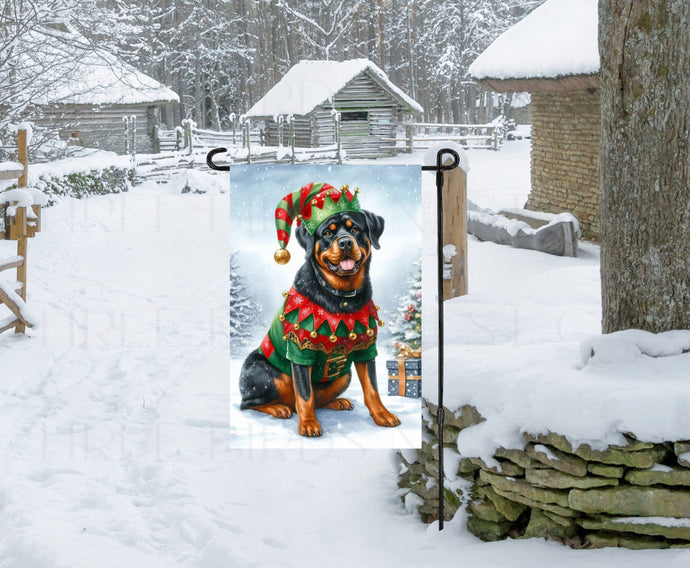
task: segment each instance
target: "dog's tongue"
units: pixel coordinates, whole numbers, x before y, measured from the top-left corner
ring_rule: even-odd
[[[339,263],[339,267],[343,270],[348,271],[353,269],[355,265],[355,261],[352,259],[344,259]]]

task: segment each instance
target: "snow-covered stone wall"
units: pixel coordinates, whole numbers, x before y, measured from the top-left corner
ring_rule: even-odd
[[[598,166],[600,131],[600,98],[598,92],[579,91],[567,93],[532,93],[531,191],[526,208],[557,213],[568,210],[579,219],[584,237],[598,236],[599,232],[598,208],[599,204],[599,171]]]
[[[690,548],[690,441],[650,443],[636,439],[633,434],[626,435],[627,444],[595,449],[586,444],[575,447],[562,435],[523,433],[525,444],[523,449],[497,449],[490,461],[458,454],[457,438],[461,431],[484,420],[473,406],[464,406],[454,412],[446,409],[444,425],[445,507],[447,521],[465,504],[468,515],[467,530],[484,540],[491,541],[507,538],[545,537],[578,548],[617,546],[631,548]],[[425,441],[415,456],[408,451],[398,454],[402,466],[399,481],[406,506],[416,505],[423,521],[430,522],[437,518],[438,502],[438,445],[435,439],[437,407],[427,402],[424,414]]]

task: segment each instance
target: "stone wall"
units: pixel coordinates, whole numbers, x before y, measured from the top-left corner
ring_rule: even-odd
[[[580,222],[584,236],[591,237],[599,235],[599,172],[598,167],[600,132],[600,101],[599,92],[578,91],[564,94],[533,93],[531,107],[532,125],[531,174],[531,189],[526,208],[555,213],[570,211]]]
[[[466,406],[454,412],[447,410],[444,429],[445,469],[457,467],[457,474],[469,482],[463,491],[447,483],[445,487],[445,518],[450,520],[464,502],[468,512],[467,530],[485,541],[492,541],[510,537],[517,538],[544,537],[577,548],[616,546],[631,548],[690,548],[690,442],[647,443],[626,435],[627,444],[596,450],[585,444],[574,449],[565,437],[551,433],[544,435],[524,433],[526,447],[521,450],[499,448],[488,465],[478,458],[455,455],[457,459],[448,459],[449,452],[457,452],[457,437],[461,430],[483,420],[474,407]],[[419,504],[418,510],[424,522],[431,522],[437,518],[438,498],[438,447],[434,438],[436,408],[428,403],[424,418],[425,442],[413,460],[400,455],[402,465],[399,483],[407,498]]]

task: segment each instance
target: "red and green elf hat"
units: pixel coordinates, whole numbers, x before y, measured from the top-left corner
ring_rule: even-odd
[[[285,196],[278,205],[275,212],[275,221],[280,248],[274,253],[274,259],[280,264],[285,264],[290,260],[290,255],[286,248],[291,234],[292,221],[296,219],[298,225],[303,222],[308,232],[313,235],[319,225],[335,213],[342,212],[357,212],[361,210],[357,196],[358,188],[353,194],[345,184],[339,190],[326,183],[310,183]]]

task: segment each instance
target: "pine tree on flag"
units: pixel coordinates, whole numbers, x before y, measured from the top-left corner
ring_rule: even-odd
[[[422,335],[421,324],[422,294],[422,280],[421,259],[414,264],[412,273],[407,280],[408,289],[398,297],[398,308],[390,327],[394,340],[394,346],[396,353],[400,345],[404,343],[414,350],[421,350],[421,339]]]
[[[238,254],[235,252],[231,254],[230,264],[230,340],[236,345],[246,345],[253,336],[256,329],[261,323],[261,307],[250,292],[250,288],[242,274],[239,265]]]

